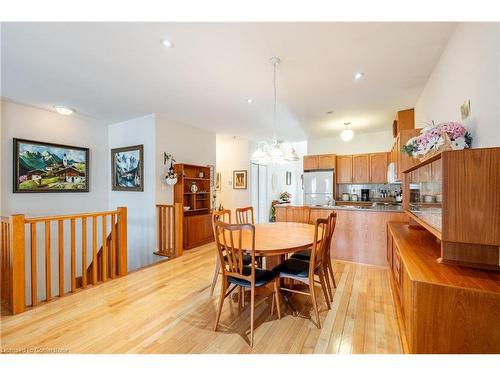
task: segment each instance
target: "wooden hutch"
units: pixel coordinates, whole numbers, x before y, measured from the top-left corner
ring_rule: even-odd
[[[403,342],[406,351],[412,353],[500,353],[500,326],[498,319],[500,308],[500,147],[441,152],[403,171],[404,207],[410,219],[410,223],[388,223],[387,256],[391,277],[391,284],[397,307]]]
[[[175,164],[174,169],[178,176],[178,181],[174,187],[174,203],[182,203],[184,208],[183,213],[183,249],[190,249],[213,241],[213,234],[211,220],[211,180],[210,167],[197,165],[183,164]],[[196,191],[191,190],[193,185],[196,186]]]

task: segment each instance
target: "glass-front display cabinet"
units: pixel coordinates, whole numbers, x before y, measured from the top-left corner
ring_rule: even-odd
[[[443,184],[441,168],[442,169],[441,159],[437,159],[408,173],[409,183],[408,187],[409,197],[408,208],[410,212],[441,233],[442,227],[442,188]]]
[[[444,151],[425,160],[403,172],[403,206],[410,217],[410,224],[425,228],[441,241],[441,252],[439,260],[444,263],[456,264],[480,268],[500,270],[500,147],[488,148]]]

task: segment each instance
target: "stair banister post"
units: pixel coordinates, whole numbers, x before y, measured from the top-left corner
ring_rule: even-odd
[[[118,275],[122,276],[127,274],[127,253],[128,249],[127,240],[127,207],[117,207],[118,215],[118,244],[119,248],[118,253]]]
[[[24,312],[26,308],[26,290],[25,263],[25,215],[20,214],[10,216],[10,241],[11,277],[12,299],[11,311],[13,315]]]
[[[175,247],[174,251],[175,257],[181,256],[183,253],[183,216],[184,218],[183,203],[174,203],[174,243]]]

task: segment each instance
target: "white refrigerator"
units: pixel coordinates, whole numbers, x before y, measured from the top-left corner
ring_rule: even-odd
[[[334,204],[334,191],[335,187],[334,183],[335,179],[335,170],[330,170],[328,171],[304,172],[304,205],[321,205]]]

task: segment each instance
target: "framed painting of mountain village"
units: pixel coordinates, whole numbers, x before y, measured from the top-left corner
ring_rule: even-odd
[[[111,154],[112,190],[117,191],[144,191],[143,176],[143,144],[134,146],[111,149]]]
[[[13,157],[14,163],[13,170],[14,174],[13,179],[13,189],[14,193],[62,192],[89,192],[89,149],[80,147],[34,141],[14,138],[13,149]]]

